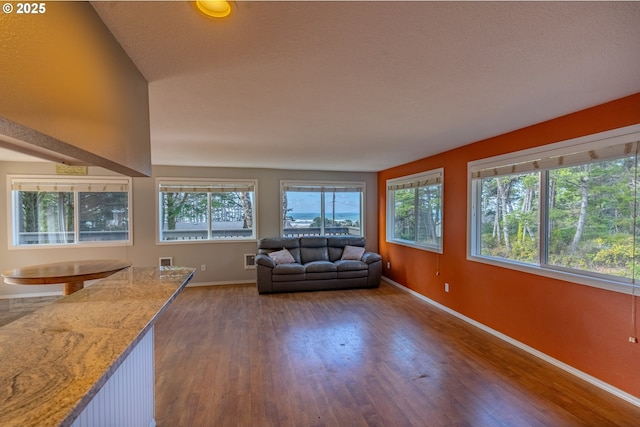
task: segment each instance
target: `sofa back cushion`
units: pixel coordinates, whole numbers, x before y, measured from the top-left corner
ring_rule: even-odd
[[[327,237],[300,237],[300,256],[302,264],[305,264],[314,261],[327,261],[329,260],[327,244]]]
[[[352,246],[365,247],[366,242],[364,237],[352,236],[336,236],[334,237],[329,237],[327,242],[329,255],[329,260],[333,262],[340,260],[343,254],[344,248],[346,245]]]
[[[304,264],[314,261],[329,261],[334,262],[341,259],[345,245],[364,247],[366,242],[364,237],[352,236],[338,236],[324,237],[315,236],[311,237],[276,237],[259,239],[258,244],[258,254],[266,254],[286,248],[298,263]]]
[[[267,254],[272,252],[279,251],[285,248],[289,251],[297,263],[301,263],[300,250],[300,241],[298,237],[276,237],[272,238],[263,238],[258,240],[258,254]]]

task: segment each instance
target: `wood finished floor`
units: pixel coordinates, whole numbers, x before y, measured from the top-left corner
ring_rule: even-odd
[[[258,296],[254,285],[187,288],[161,317],[156,326],[156,418],[158,427],[241,426],[259,427],[384,426],[594,426],[640,426],[640,409],[568,374],[384,282],[379,289],[284,294]]]

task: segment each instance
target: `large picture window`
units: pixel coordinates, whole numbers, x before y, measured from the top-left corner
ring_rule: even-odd
[[[330,235],[349,235],[364,236],[363,219],[363,213],[365,184],[360,182],[304,182],[282,181],[281,186],[282,214],[282,236]]]
[[[130,192],[131,182],[130,178],[116,178],[102,177],[80,178],[17,176],[8,176],[11,199],[11,247],[33,247],[41,245],[131,245],[131,196]]]
[[[436,170],[395,179],[387,181],[387,241],[400,244],[438,252],[442,253],[442,221],[443,169]]]
[[[255,180],[215,180],[199,181],[162,178],[158,180],[159,200],[159,242],[178,242],[182,243],[203,241],[256,240],[256,190],[257,184]]]
[[[640,134],[632,133],[593,141],[558,144],[545,150],[491,162],[470,164],[471,188],[471,256],[496,262],[517,265],[611,282],[637,283],[639,273],[640,229],[638,222],[639,196],[639,166]]]

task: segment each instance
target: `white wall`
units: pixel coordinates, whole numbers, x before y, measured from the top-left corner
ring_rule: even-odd
[[[156,230],[157,218],[155,177],[241,178],[258,180],[257,219],[258,237],[268,237],[280,235],[280,180],[362,181],[366,183],[365,206],[365,232],[368,250],[377,251],[378,233],[377,194],[377,173],[227,168],[154,166],[152,177],[133,178],[133,220],[134,246],[104,248],[30,249],[8,250],[8,195],[6,181],[6,174],[55,174],[55,164],[46,162],[29,163],[15,162],[0,162],[0,174],[5,180],[0,196],[0,214],[4,220],[0,229],[0,271],[28,265],[77,259],[118,258],[129,259],[135,266],[157,266],[159,257],[173,257],[174,265],[198,268],[192,284],[211,284],[255,282],[255,270],[244,270],[244,254],[256,253],[256,242],[212,242],[185,244],[156,244],[157,235]],[[41,286],[19,286],[0,283],[0,297],[38,293],[61,292],[61,285]],[[90,175],[116,175],[104,169],[89,167]],[[206,272],[199,271],[202,264],[206,264]]]

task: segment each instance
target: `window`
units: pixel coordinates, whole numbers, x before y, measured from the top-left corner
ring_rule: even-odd
[[[611,136],[609,133],[556,144],[545,149],[518,153],[509,157],[471,163],[469,169],[471,180],[471,227],[470,254],[472,258],[517,266],[530,267],[572,277],[583,276],[583,283],[599,286],[598,281],[637,283],[640,228],[637,220],[639,205],[638,195],[640,132]]]
[[[441,168],[436,170],[394,179],[387,181],[387,241],[442,253],[442,221],[443,169]]]
[[[131,178],[120,178],[98,177],[84,178],[8,176],[11,201],[11,235],[10,248],[23,247],[90,244],[95,245],[130,245],[132,241],[130,214],[131,196]]]
[[[537,263],[539,256],[538,248],[539,186],[539,173],[525,173],[494,177],[487,177],[480,180],[481,207],[481,227],[482,231],[479,235],[479,253],[484,256],[497,257],[527,263]]]
[[[336,182],[303,182],[281,181],[282,212],[282,236],[324,235],[351,235],[364,236],[363,217],[364,195],[365,184],[357,182],[340,183]]]
[[[253,180],[215,180],[197,181],[162,178],[157,180],[159,192],[159,242],[219,241],[256,240],[256,209],[255,205],[257,182]]]

